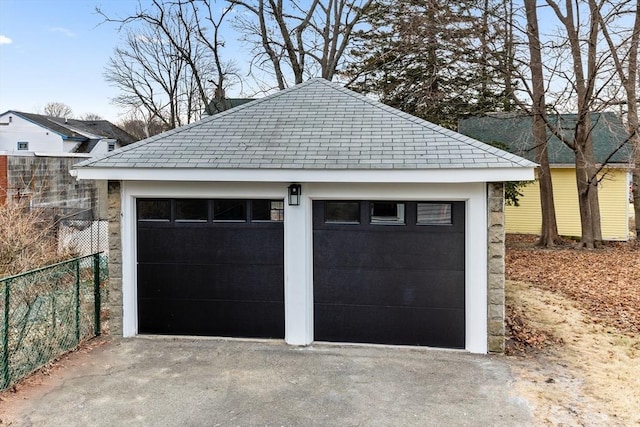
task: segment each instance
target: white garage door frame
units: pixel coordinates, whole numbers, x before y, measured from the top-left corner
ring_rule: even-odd
[[[487,202],[486,183],[470,183],[407,184],[345,183],[303,183],[300,206],[289,206],[285,202],[284,238],[285,266],[285,341],[292,345],[307,345],[313,343],[313,239],[312,200],[358,200],[465,201],[465,266],[465,350],[474,353],[487,353]],[[136,251],[136,223],[135,200],[139,198],[263,198],[286,199],[288,183],[191,182],[123,181],[121,188],[121,213],[123,305],[123,337],[137,336]]]

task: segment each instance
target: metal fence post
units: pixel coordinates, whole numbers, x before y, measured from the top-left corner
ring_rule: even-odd
[[[7,388],[10,383],[9,370],[9,321],[10,299],[10,280],[6,280],[5,283],[4,314],[4,318],[3,351],[3,361],[2,368],[3,376],[4,380],[1,389]]]
[[[100,273],[100,253],[93,254],[94,268],[94,332],[95,336],[101,336],[101,321],[100,317],[101,311]]]
[[[76,277],[75,290],[76,308],[75,312],[76,330],[76,343],[78,344],[80,341],[80,282],[80,261],[78,258],[75,262],[76,266]]]

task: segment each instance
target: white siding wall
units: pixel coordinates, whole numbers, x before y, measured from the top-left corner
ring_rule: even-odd
[[[52,153],[67,152],[64,147],[62,137],[58,134],[47,130],[39,126],[12,113],[6,113],[0,117],[0,151],[11,152],[17,151],[17,142],[24,141],[29,143],[28,151],[35,152],[48,152]],[[8,118],[11,117],[11,122]]]
[[[92,155],[95,156],[101,154],[106,154],[108,151],[109,143],[112,143],[116,140],[110,139],[101,139],[95,146],[91,152]],[[116,142],[115,141],[114,150],[120,148],[121,146],[122,145]]]

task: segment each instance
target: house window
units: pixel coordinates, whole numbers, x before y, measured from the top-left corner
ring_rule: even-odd
[[[114,151],[115,147],[115,142],[108,142],[108,150],[109,152]]]
[[[153,221],[171,221],[171,200],[138,200],[137,207],[138,220]]]
[[[176,199],[176,221],[206,222],[208,219],[208,201],[204,199]]]
[[[224,200],[214,200],[213,205],[213,217],[214,221],[246,221],[246,200],[241,200],[226,199]]]
[[[325,204],[325,222],[329,223],[360,224],[360,202],[327,201]]]
[[[29,143],[26,141],[21,141],[17,142],[17,150],[26,151],[24,150],[29,150]]]
[[[417,225],[452,225],[452,211],[451,204],[447,203],[417,203]]]
[[[405,225],[405,207],[404,203],[398,202],[371,202],[371,224],[384,225]]]
[[[276,221],[280,222],[284,220],[284,202],[281,200],[252,200],[251,215],[253,221]]]

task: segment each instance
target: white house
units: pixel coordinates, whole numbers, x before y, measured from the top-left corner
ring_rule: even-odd
[[[322,79],[314,79],[297,86],[75,165],[72,172],[79,179],[108,180],[110,213],[110,302],[112,331],[125,335],[160,334],[279,338],[295,346],[322,341],[417,345],[463,349],[475,353],[504,349],[504,181],[534,179],[534,163],[394,109]]]
[[[134,142],[134,138],[126,132],[106,120],[78,120],[52,117],[10,110],[0,115],[0,151],[9,154],[13,153],[36,152],[53,154],[58,153],[90,153],[95,155],[109,152]]]

